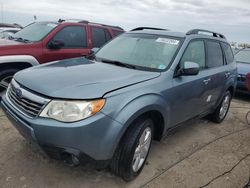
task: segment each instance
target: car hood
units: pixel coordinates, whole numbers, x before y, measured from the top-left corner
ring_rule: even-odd
[[[4,39],[0,39],[0,46],[8,46],[19,45],[23,45],[27,43],[24,43],[12,40]]]
[[[250,73],[250,64],[249,63],[237,62],[238,75],[239,74],[247,75],[245,74]]]
[[[90,61],[84,58],[73,58],[75,59],[70,59],[47,64],[35,67],[30,68],[20,72],[15,75],[15,80],[23,86],[31,90],[46,96],[54,98],[75,99],[90,99],[99,98],[103,97],[106,93],[135,84],[149,80],[157,77],[161,74],[158,72],[153,72],[137,70],[121,67],[115,65],[107,64],[99,62]]]

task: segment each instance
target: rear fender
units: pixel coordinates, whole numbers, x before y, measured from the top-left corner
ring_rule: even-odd
[[[219,98],[216,104],[216,106],[217,108],[220,104],[223,98],[225,92],[231,88],[233,88],[233,92],[232,94],[233,96],[236,90],[237,81],[236,78],[237,80],[236,75],[235,77],[231,77],[230,80],[229,78],[225,85],[220,97]]]

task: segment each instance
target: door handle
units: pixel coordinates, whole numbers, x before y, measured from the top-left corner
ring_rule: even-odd
[[[211,78],[210,78],[203,80],[203,82],[206,86],[211,80]]]
[[[231,73],[230,72],[226,72],[225,75],[227,77],[229,77]]]

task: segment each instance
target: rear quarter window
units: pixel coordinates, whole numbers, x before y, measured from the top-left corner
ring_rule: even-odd
[[[109,40],[110,40],[110,38],[109,33],[105,29],[97,27],[92,27],[92,33],[93,45],[94,49],[96,47],[98,48],[102,46]]]
[[[229,44],[223,43],[222,42],[222,47],[226,58],[227,64],[233,63],[234,59],[233,51],[232,50]]]

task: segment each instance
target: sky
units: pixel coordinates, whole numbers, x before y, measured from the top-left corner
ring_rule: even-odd
[[[34,21],[34,15],[36,15],[38,21],[55,21],[60,18],[65,19],[80,19],[107,24],[115,25],[123,27],[126,31],[141,26],[145,26],[165,28],[175,31],[186,32],[191,29],[198,28],[212,30],[224,34],[229,41],[242,42],[250,43],[250,0],[38,0],[0,0],[1,10],[0,21],[11,23],[18,23],[24,26]]]

